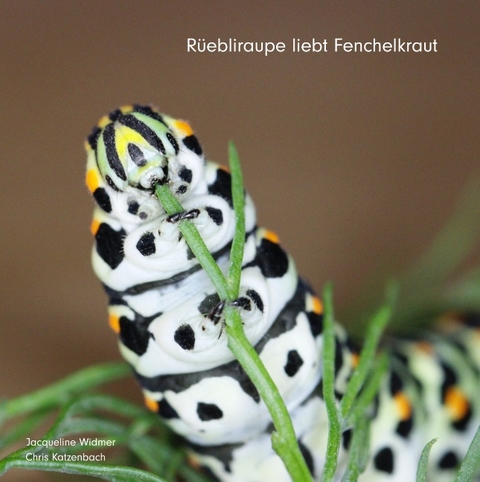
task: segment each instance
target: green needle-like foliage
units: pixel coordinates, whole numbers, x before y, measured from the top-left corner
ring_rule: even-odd
[[[479,474],[480,458],[480,427],[479,427],[472,441],[465,457],[461,465],[456,478],[454,482],[468,482],[472,481],[475,476]]]
[[[428,458],[432,447],[437,440],[438,439],[433,439],[427,443],[423,450],[418,463],[417,472],[416,482],[427,482],[427,478]]]

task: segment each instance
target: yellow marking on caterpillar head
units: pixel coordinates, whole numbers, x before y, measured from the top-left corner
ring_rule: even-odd
[[[187,122],[180,120],[173,120],[172,124],[174,128],[180,131],[186,137],[193,135],[193,131],[191,127]]]
[[[447,388],[445,395],[445,404],[454,422],[460,420],[465,417],[469,410],[470,405],[468,400],[460,388],[455,386]]]
[[[146,406],[149,410],[153,412],[157,412],[159,408],[159,402],[147,396],[144,396],[144,402]]]
[[[89,190],[92,194],[100,185],[100,174],[99,174],[97,169],[93,169],[89,169],[86,174],[86,183]]]
[[[264,234],[264,238],[276,244],[279,244],[280,242],[278,235],[274,232],[269,230],[265,230]]]
[[[118,316],[116,315],[110,314],[108,319],[110,328],[116,333],[119,334],[120,332],[120,320]]]
[[[399,392],[395,394],[394,399],[396,408],[399,415],[400,420],[403,421],[407,420],[411,417],[412,413],[412,407],[410,401],[404,392]]]
[[[312,297],[312,301],[313,307],[312,305],[312,310],[315,314],[319,315],[323,313],[323,304],[321,300],[318,296],[314,296]]]
[[[121,160],[125,159],[127,152],[127,147],[129,143],[144,145],[148,144],[142,136],[137,132],[126,126],[120,125],[115,129],[120,135],[115,135],[115,144],[118,155]]]

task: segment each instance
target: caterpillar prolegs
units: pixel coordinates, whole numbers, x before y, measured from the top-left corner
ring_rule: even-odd
[[[121,354],[132,367],[143,390],[147,407],[158,413],[173,430],[187,439],[197,462],[222,481],[239,482],[289,481],[289,475],[270,445],[271,418],[256,389],[228,349],[223,319],[222,301],[177,228],[181,217],[193,221],[222,270],[226,271],[235,226],[230,173],[222,167],[205,159],[200,145],[188,123],[160,114],[153,107],[135,105],[123,107],[102,118],[87,139],[87,184],[96,202],[92,226],[95,243],[92,256],[94,270],[109,295],[109,324],[118,335]],[[439,437],[431,452],[429,473],[434,481],[451,481],[479,423],[480,320],[474,316],[461,317],[450,315],[448,337],[433,335],[419,341],[399,341],[390,348],[390,366],[371,411],[369,462],[359,481],[414,481],[419,456],[427,441]],[[314,479],[319,481],[323,469],[328,430],[327,414],[320,386],[322,382],[322,303],[306,282],[298,276],[293,259],[282,249],[275,233],[257,226],[253,200],[245,193],[246,240],[239,297],[234,304],[240,312],[245,332],[277,385],[291,415],[299,445]],[[340,326],[335,326],[335,395],[340,401],[359,355]],[[168,216],[154,194],[156,184],[166,184],[186,210],[178,216]],[[342,436],[337,481],[342,479],[352,433],[347,427]]]

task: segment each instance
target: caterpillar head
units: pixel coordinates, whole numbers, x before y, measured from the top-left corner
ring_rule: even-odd
[[[131,192],[131,188],[152,192],[158,183],[169,184],[173,192],[184,194],[199,178],[204,165],[202,150],[191,128],[186,122],[173,119],[162,115],[149,106],[134,105],[121,107],[101,119],[87,140],[86,147],[89,158],[87,169],[87,183],[93,192],[96,185],[107,185],[116,192]],[[96,182],[91,181],[98,173],[101,179]]]

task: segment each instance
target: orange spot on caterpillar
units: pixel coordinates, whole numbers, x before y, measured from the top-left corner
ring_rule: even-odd
[[[187,462],[190,466],[196,470],[200,470],[201,466],[201,465],[197,457],[195,457],[195,455],[191,453],[188,453],[187,456]]]
[[[90,228],[91,233],[94,237],[95,236],[99,228],[101,223],[97,220],[94,218],[91,223]]]
[[[406,395],[402,392],[395,393],[394,399],[397,410],[401,421],[407,420],[411,417],[412,411],[411,403]]]
[[[119,109],[122,113],[122,114],[126,114],[132,112],[134,109],[133,105],[128,104],[128,105],[121,106]]]
[[[468,400],[460,388],[453,386],[448,388],[447,389],[445,395],[445,404],[454,422],[460,420],[467,415],[470,405]]]
[[[86,178],[86,184],[90,192],[92,193],[99,187],[100,183],[100,177],[98,171],[95,169],[90,169],[87,171]]]
[[[358,366],[359,360],[360,358],[358,353],[351,352],[351,361],[353,368],[356,368]]]
[[[193,135],[193,131],[191,127],[187,122],[179,120],[174,120],[173,125],[174,127],[179,130],[187,137],[191,135]]]
[[[118,316],[111,314],[109,317],[108,322],[109,320],[109,325],[114,332],[118,334],[120,333],[120,325],[119,321],[120,321]]]
[[[159,402],[147,396],[144,396],[144,402],[146,406],[149,410],[153,412],[157,412],[159,407]]]
[[[426,354],[431,355],[435,352],[434,351],[432,344],[428,342],[424,341],[420,341],[415,344],[415,345],[418,350]]]
[[[279,244],[280,242],[278,235],[274,232],[269,230],[265,230],[264,234],[264,238],[274,243]]]
[[[312,299],[313,306],[312,311],[316,314],[318,315],[323,313],[323,304],[319,297],[317,296],[313,296]]]
[[[226,166],[221,165],[217,166],[220,167],[218,168],[228,173],[230,173],[230,169]]]

